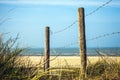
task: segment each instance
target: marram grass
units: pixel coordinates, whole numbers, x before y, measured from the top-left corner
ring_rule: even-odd
[[[59,69],[54,69],[50,68],[49,71],[44,72],[42,66],[41,68],[41,63],[39,64],[40,66],[37,65],[37,67],[31,67],[31,62],[28,61],[25,65],[18,62],[22,62],[24,63],[24,61],[20,60],[16,61],[17,56],[25,49],[21,49],[17,47],[19,46],[14,47],[15,43],[17,39],[18,38],[12,39],[11,38],[6,41],[3,41],[2,36],[0,36],[0,80],[81,80],[80,77],[81,73],[80,72],[80,67],[75,67],[75,68],[68,65],[66,61],[66,67],[57,68]],[[98,61],[94,63],[88,64],[87,69],[87,79],[85,80],[120,80],[120,62],[118,62],[115,60],[110,59],[107,57],[103,57],[102,55],[102,60]],[[62,64],[61,62],[60,65]],[[20,65],[22,66],[19,66]]]

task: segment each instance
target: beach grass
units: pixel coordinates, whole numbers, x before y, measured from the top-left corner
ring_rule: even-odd
[[[50,59],[50,67],[48,71],[44,71],[43,66],[44,68],[44,56],[20,56],[20,53],[25,49],[18,48],[18,46],[14,47],[15,43],[17,39],[18,38],[12,39],[11,38],[6,41],[3,41],[2,38],[2,34],[0,37],[0,80],[81,80],[81,71],[80,67],[81,63],[80,60],[80,56],[51,56]],[[86,76],[87,74],[86,80],[120,80],[120,57],[118,56],[88,56],[87,59],[87,69]]]
[[[51,60],[49,72],[50,73],[48,76],[47,72],[44,72],[43,69],[42,65],[40,69],[42,70],[41,73],[36,74],[37,77],[38,75],[37,79],[33,79],[36,80],[38,79],[43,80],[80,80],[81,71],[80,70],[80,56],[59,56],[55,58],[55,56],[51,56]],[[87,69],[87,80],[119,80],[120,78],[120,57],[116,56],[88,56],[88,59],[87,64],[88,62]],[[38,64],[39,64],[40,57],[41,59],[43,56],[42,57],[40,56],[21,56],[23,57],[19,57],[21,58],[25,60],[25,59],[29,59],[34,67],[38,67],[39,66],[35,66],[35,61],[37,65]],[[48,77],[49,75],[49,79]],[[28,58],[25,58],[26,57]]]

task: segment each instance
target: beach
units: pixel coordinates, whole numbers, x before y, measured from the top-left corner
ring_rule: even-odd
[[[81,63],[80,58],[80,56],[50,56],[50,68],[55,68],[70,67],[80,67]],[[32,67],[41,67],[39,66],[43,67],[44,63],[44,56],[18,56],[17,60],[15,61],[19,61],[25,64],[25,65],[30,64],[29,66]],[[103,56],[105,57],[97,56],[88,56],[87,59],[87,63],[88,65],[94,63],[96,63],[98,61],[104,60],[108,62],[108,63],[112,61],[119,62],[120,62],[120,56],[105,56],[107,57]]]

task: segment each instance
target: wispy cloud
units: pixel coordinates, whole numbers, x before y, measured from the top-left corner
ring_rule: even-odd
[[[102,4],[106,2],[104,1],[92,1],[94,0],[88,1],[90,0],[86,1],[82,1],[78,0],[80,1],[76,0],[75,1],[71,0],[73,1],[67,0],[58,0],[60,1],[56,0],[35,0],[37,1],[33,0],[28,1],[26,0],[16,0],[12,1],[6,0],[7,1],[3,0],[1,1],[0,2],[2,4],[10,4],[21,5],[25,4],[30,5],[56,5],[69,6],[79,6],[77,7],[82,6],[97,6]],[[119,5],[120,1],[114,2],[116,1],[112,2],[108,5],[111,6],[113,6],[120,7],[120,3]]]

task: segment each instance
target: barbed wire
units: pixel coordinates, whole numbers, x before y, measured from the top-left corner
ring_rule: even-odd
[[[86,43],[88,41],[92,41],[98,39],[110,36],[117,34],[120,34],[120,32],[114,32],[105,34],[95,37],[91,38],[86,40]],[[75,42],[73,42],[66,45],[61,48],[66,48],[77,44],[80,42],[77,41]]]
[[[113,32],[109,34],[104,34],[90,39],[85,40],[87,41],[91,41],[94,40],[105,37],[110,36],[116,34],[120,34],[120,32]],[[62,29],[55,32],[52,32],[50,29],[50,33],[53,34],[57,34],[62,32],[72,27],[74,27],[72,26],[78,22],[78,20],[75,20],[73,23],[66,27]],[[93,14],[100,9],[109,4],[112,0],[110,0],[106,2],[91,12],[90,13],[85,15],[85,17],[89,16]],[[73,42],[62,47],[62,48],[66,48],[70,47],[79,43],[78,41],[74,42]],[[61,55],[61,53],[58,53],[57,56],[52,59],[53,60],[57,58],[57,57]]]
[[[109,33],[98,36],[87,40],[88,41],[96,40],[97,39],[106,37],[117,34],[120,34],[120,32],[111,32],[113,33]]]
[[[94,13],[100,9],[107,5],[111,2],[113,1],[111,0],[110,0],[106,2],[91,12],[90,13],[85,15],[85,17],[86,17],[93,14]],[[55,32],[52,32],[51,30],[51,34],[56,34],[64,31],[70,28],[76,23],[79,21],[77,20],[76,19],[73,23],[63,29],[59,30]]]
[[[51,34],[57,34],[62,32],[65,31],[70,28],[73,27],[74,24],[76,24],[78,22],[78,20],[76,20],[71,24],[70,25],[60,30],[59,30],[55,32],[50,31]],[[95,40],[100,38],[103,38],[108,36],[110,36],[115,34],[120,34],[120,32],[113,32],[108,34],[104,34],[90,39],[88,39],[86,41],[92,41],[92,40]],[[90,13],[85,15],[85,17],[89,16],[95,13],[96,12],[100,9],[109,4],[109,3],[112,2],[112,0],[110,0],[106,2],[103,4],[101,6],[97,7],[96,9],[89,13]],[[73,42],[62,47],[62,48],[67,48],[77,44],[79,46],[79,41]],[[53,59],[51,59],[51,61],[55,60],[57,57],[59,57],[60,55],[63,55],[61,53],[57,52],[57,55]],[[55,50],[56,51],[56,50]],[[56,53],[56,52],[55,53]]]
[[[55,32],[52,32],[51,30],[51,34],[56,34],[64,31],[70,28],[79,21],[77,20],[76,19],[73,23],[66,27],[62,29]]]
[[[113,33],[109,33],[98,36],[90,39],[85,40],[88,41],[95,40],[101,38],[114,35],[116,34],[120,34],[120,32],[111,32]],[[57,54],[57,55],[51,59],[49,60],[51,61],[55,60],[55,59],[63,54],[60,53],[55,51],[57,51],[57,49],[54,49],[55,53],[58,53]],[[73,45],[75,45],[79,43],[78,40],[77,42],[73,42],[62,47],[63,48],[67,48]],[[77,56],[78,56],[78,54],[74,54]]]
[[[91,12],[85,15],[86,16],[92,15],[94,13],[100,9],[107,5],[114,0],[110,0],[108,1],[97,8]]]

